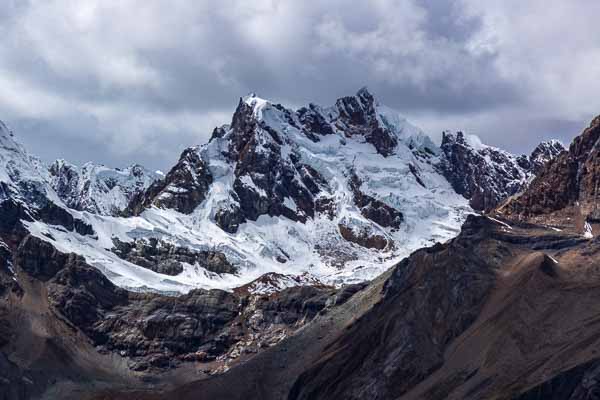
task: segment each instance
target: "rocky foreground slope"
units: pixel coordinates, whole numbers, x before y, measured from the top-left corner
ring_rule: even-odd
[[[267,276],[233,292],[197,289],[185,295],[175,297],[157,294],[129,292],[115,286],[95,268],[89,265],[78,255],[61,253],[47,243],[18,228],[7,232],[0,229],[0,235],[8,241],[0,243],[0,389],[1,399],[57,398],[81,398],[90,391],[119,387],[169,387],[178,382],[184,382],[224,372],[233,366],[278,343],[312,321],[319,314],[340,306],[366,285],[351,285],[340,289],[316,284],[286,288],[266,294],[253,294],[250,288],[277,277]]]

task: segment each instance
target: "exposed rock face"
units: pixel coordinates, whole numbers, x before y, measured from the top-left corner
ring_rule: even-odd
[[[307,107],[303,107],[298,110],[298,118],[301,125],[303,133],[310,139],[316,143],[320,140],[319,136],[336,134],[329,123],[322,108],[314,104],[311,104]]]
[[[307,187],[318,187],[318,184],[310,174],[302,174],[301,179],[297,179],[302,167],[299,163],[299,157],[291,154],[287,157],[282,153],[284,142],[280,134],[263,121],[256,119],[253,102],[247,103],[241,100],[234,116],[231,128],[228,158],[235,163],[234,198],[240,203],[236,211],[240,216],[233,219],[237,221],[256,220],[260,215],[285,216],[296,221],[306,221],[306,218],[314,216],[314,197]],[[285,205],[285,198],[291,199],[295,205],[294,210]],[[225,225],[224,230],[233,231],[235,226]]]
[[[60,226],[70,231],[75,232],[81,235],[94,235],[94,231],[91,225],[80,219],[75,217],[66,209],[49,200],[44,193],[38,191],[35,195],[35,202],[31,203],[25,202],[19,193],[14,191],[4,182],[0,182],[0,212],[2,216],[0,219],[0,232],[11,234],[18,230],[20,234],[26,233],[20,221],[30,221],[39,220],[49,224]]]
[[[71,231],[73,231],[81,235],[94,235],[93,227],[85,221],[75,217],[67,210],[50,201],[47,201],[42,208],[36,210],[32,213],[35,218],[49,224],[61,226]]]
[[[324,308],[347,300],[348,296],[336,297],[337,290],[327,287],[296,286],[270,295],[254,295],[247,292],[230,293],[218,290],[193,290],[189,294],[177,297],[148,294],[129,293],[114,286],[95,269],[65,255],[54,253],[52,258],[73,260],[66,263],[66,267],[58,271],[48,284],[48,293],[52,306],[90,338],[100,352],[115,352],[122,356],[130,358],[130,368],[140,372],[152,368],[172,368],[186,361],[210,362],[214,361],[231,362],[240,356],[240,351],[256,354],[261,348],[273,345],[309,321]],[[38,274],[35,269],[36,274],[46,280],[49,274]],[[52,260],[51,265],[57,264]]]
[[[537,176],[524,194],[510,203],[503,211],[512,215],[519,215],[525,218],[555,212],[571,206],[577,206],[583,218],[596,219],[596,215],[598,192],[598,176],[600,176],[600,152],[597,143],[600,138],[600,117],[596,117],[580,136],[576,137],[571,144],[568,151],[562,153]]]
[[[534,149],[529,157],[530,169],[535,176],[539,175],[543,170],[547,164],[548,164],[556,158],[564,151],[566,150],[563,145],[559,141],[555,140],[549,140],[541,143]]]
[[[509,225],[503,221],[481,216],[470,216],[466,222],[460,235],[452,241],[415,252],[391,271],[382,282],[374,282],[348,301],[350,315],[332,310],[298,332],[294,336],[234,369],[209,381],[199,381],[163,395],[186,399],[241,399],[250,391],[260,392],[264,399],[450,399],[591,399],[599,391],[597,350],[600,325],[593,323],[600,295],[597,289],[599,242],[595,240],[582,241],[580,236],[533,224]]]
[[[382,250],[386,248],[389,244],[386,238],[380,235],[371,233],[367,230],[363,230],[346,226],[347,225],[340,224],[339,227],[340,233],[344,239],[350,242],[355,243],[363,247],[374,249]]]
[[[171,208],[185,214],[191,213],[205,198],[209,187],[212,182],[212,176],[204,160],[201,159],[196,148],[188,148],[182,154],[178,162],[163,179],[155,182],[144,192],[137,193],[131,200],[125,213],[131,215],[139,215],[146,207],[155,206],[161,208]]]
[[[537,146],[529,157],[523,155],[518,157],[499,149],[481,144],[478,138],[471,135],[466,135],[461,132],[454,134],[444,132],[442,139],[441,149],[445,156],[440,164],[441,170],[457,192],[469,199],[472,207],[477,210],[491,210],[503,200],[523,190],[532,178],[543,169],[544,165],[558,156],[564,149],[558,141],[544,142]]]
[[[13,234],[15,229],[23,229],[21,220],[27,221],[40,220],[50,224],[60,226],[83,235],[93,235],[93,229],[89,224],[74,216],[62,205],[56,203],[51,199],[56,196],[51,187],[48,171],[39,159],[28,154],[24,148],[14,140],[12,132],[11,133],[0,120],[0,213],[0,231]]]
[[[133,165],[124,169],[112,169],[104,166],[87,163],[81,168],[75,166],[63,160],[56,160],[49,168],[51,185],[58,195],[68,207],[77,210],[103,215],[118,215],[124,211],[133,197],[146,189],[155,181],[161,177],[157,174],[149,171],[139,165]]]
[[[155,238],[145,239],[137,239],[131,242],[121,242],[116,238],[112,238],[115,245],[113,251],[123,259],[143,267],[162,274],[171,275],[177,275],[184,271],[182,263],[200,266],[208,271],[220,274],[233,274],[237,272],[237,268],[230,264],[223,253],[216,251],[198,251],[164,242]]]
[[[85,263],[82,257],[72,254],[66,254],[58,252],[52,245],[37,238],[32,236],[27,236],[18,247],[15,262],[25,271],[32,276],[42,281],[46,281],[57,275],[55,274],[66,266],[75,265],[82,265]]]
[[[94,329],[94,324],[104,320],[106,313],[118,305],[125,305],[129,302],[127,292],[116,287],[96,269],[85,264],[80,259],[75,262],[69,262],[53,276],[48,285],[48,295],[51,305],[74,325],[83,331],[98,344],[104,340],[103,336]],[[71,256],[57,253],[58,259]]]
[[[363,216],[378,224],[383,227],[399,228],[404,219],[403,214],[399,211],[372,197],[363,193],[361,190],[361,182],[357,175],[352,171],[349,182],[354,198],[355,203],[360,209]]]
[[[128,292],[113,285],[100,271],[86,264],[84,259],[74,254],[64,254],[38,238],[27,235],[14,250],[14,264],[9,246],[0,241],[0,371],[0,388],[14,390],[13,378],[19,382],[24,371],[40,393],[57,378],[63,378],[63,371],[51,369],[61,364],[57,357],[87,368],[83,376],[100,372],[85,362],[90,357],[106,360],[102,355],[114,354],[126,358],[128,368],[146,377],[159,379],[161,372],[195,363],[206,373],[219,373],[276,344],[307,324],[321,312],[343,304],[365,285],[336,289],[325,285],[284,287],[276,291],[240,290],[233,292],[197,289],[179,297]],[[45,355],[40,365],[49,370],[41,377],[30,371],[28,364],[10,366],[11,375],[6,373],[11,363],[6,360],[17,342],[21,352],[28,352],[27,346],[41,346],[44,340],[35,329],[48,330],[66,336],[52,344],[51,355]],[[23,282],[26,288],[11,294],[5,282]],[[12,396],[8,399],[29,399],[32,393]],[[89,342],[93,347],[86,353],[79,353]],[[19,325],[15,321],[28,321]]]
[[[12,253],[8,245],[1,240],[0,241],[0,297],[7,295],[9,292],[22,293],[22,289],[18,283],[17,277],[13,265]],[[8,331],[7,321],[3,319],[3,306],[0,304],[0,347],[8,342],[7,330]]]
[[[348,330],[328,349],[331,356],[319,361],[301,376],[290,392],[290,399],[344,398],[349,399],[371,398],[376,399],[397,398],[437,369],[442,362],[446,345],[468,328],[478,316],[487,297],[493,286],[495,270],[511,253],[506,247],[498,246],[488,239],[493,222],[480,218],[470,217],[463,227],[463,233],[449,247],[440,245],[418,251],[395,268],[393,273],[384,286],[382,301]],[[496,257],[484,257],[478,251],[488,251],[490,247],[497,251]],[[408,290],[418,285],[418,290]]]
[[[244,217],[243,213],[240,208],[236,205],[231,205],[226,208],[222,208],[216,211],[215,216],[215,223],[222,229],[226,232],[231,234],[236,233],[240,225],[246,221]]]
[[[600,385],[598,384],[600,376],[600,360],[596,359],[577,366],[573,368],[560,373],[550,379],[520,395],[515,397],[515,400],[561,400],[565,399],[572,400],[585,400],[597,398],[600,391]]]
[[[337,128],[344,132],[347,136],[359,135],[364,136],[366,141],[374,145],[378,152],[384,156],[390,156],[398,144],[397,138],[378,120],[375,110],[375,100],[366,88],[359,90],[356,96],[346,97],[337,100],[336,105],[339,115],[335,123]]]

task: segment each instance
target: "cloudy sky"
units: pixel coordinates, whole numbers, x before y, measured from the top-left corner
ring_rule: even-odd
[[[214,126],[229,122],[239,97],[250,92],[294,107],[310,102],[326,105],[366,84],[381,102],[396,109],[437,140],[443,129],[462,130],[479,135],[485,142],[517,152],[528,152],[539,140],[557,137],[568,143],[600,109],[600,31],[597,27],[600,4],[597,0],[445,0],[299,1],[255,0],[251,1],[109,0],[2,0],[0,15],[0,116],[32,152],[47,160],[62,157],[78,163],[90,160],[120,167],[135,161],[155,168],[168,169],[184,147],[205,142]]]

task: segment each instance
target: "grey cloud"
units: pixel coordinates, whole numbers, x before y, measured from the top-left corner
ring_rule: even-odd
[[[0,87],[0,118],[8,122],[27,145],[47,161],[60,156],[81,163],[88,159],[120,166],[136,160],[154,168],[168,168],[184,147],[206,141],[214,125],[228,123],[239,97],[251,91],[281,103],[297,106],[312,102],[329,105],[338,97],[354,93],[359,86],[368,85],[382,102],[397,109],[437,137],[440,128],[473,130],[488,142],[517,151],[525,151],[550,133],[568,139],[591,113],[593,106],[577,99],[566,104],[567,92],[585,89],[584,79],[595,78],[597,72],[580,64],[577,78],[552,81],[551,76],[568,71],[564,48],[555,49],[556,31],[565,32],[560,19],[551,19],[556,26],[530,33],[528,24],[543,23],[553,8],[537,0],[517,8],[514,3],[488,5],[472,0],[377,0],[351,3],[341,0],[302,2],[267,0],[249,2],[125,1],[114,3],[90,0],[83,2],[10,2],[0,13],[0,29],[5,39],[0,45]],[[581,60],[598,49],[592,40],[576,34],[563,36],[564,43],[583,42],[578,54]],[[556,12],[579,17],[576,5]]]

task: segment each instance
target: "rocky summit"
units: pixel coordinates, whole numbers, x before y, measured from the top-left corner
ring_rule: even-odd
[[[294,110],[251,94],[241,98],[229,124],[215,128],[207,143],[186,148],[166,175],[135,165],[120,169],[89,163],[79,167],[62,160],[46,165],[27,151],[5,125],[0,123],[0,399],[60,398],[65,399],[334,399],[493,398],[540,399],[558,385],[571,399],[586,399],[596,390],[597,276],[595,167],[598,118],[566,151],[558,141],[543,142],[529,155],[517,156],[482,143],[478,138],[461,132],[443,134],[440,146],[364,88],[325,107],[313,104]]]
[[[500,149],[482,144],[477,137],[459,132],[455,134],[444,132],[442,136],[441,150],[445,156],[440,164],[441,170],[456,191],[470,200],[470,205],[476,210],[491,210],[503,200],[522,191],[536,175],[540,173],[548,162],[554,159],[565,150],[561,143],[555,140],[541,143],[535,148],[529,156],[522,155],[516,156]]]

